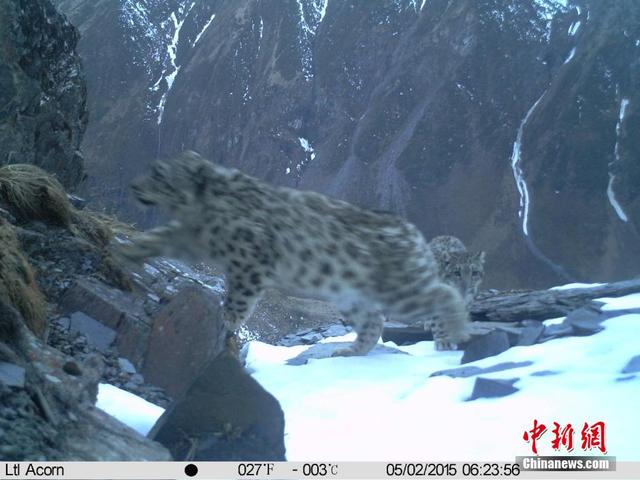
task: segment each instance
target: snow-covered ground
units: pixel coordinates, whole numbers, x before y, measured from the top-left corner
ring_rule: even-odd
[[[142,434],[146,435],[165,410],[131,393],[109,384],[100,384],[96,406]]]
[[[531,455],[531,445],[523,440],[524,431],[532,430],[534,419],[546,425],[548,429],[537,442],[539,455],[600,454],[598,450],[586,452],[581,448],[581,432],[585,423],[605,422],[607,454],[617,456],[618,460],[640,460],[636,432],[640,419],[640,376],[620,373],[632,357],[640,354],[639,334],[640,314],[627,314],[604,321],[604,331],[592,336],[563,338],[528,347],[515,347],[497,356],[470,363],[465,366],[487,367],[505,362],[533,362],[527,366],[479,376],[494,379],[518,379],[514,386],[520,390],[506,397],[468,401],[476,378],[429,377],[434,372],[458,367],[463,352],[435,352],[431,341],[400,348],[405,354],[380,354],[363,357],[312,359],[305,365],[293,366],[285,363],[309,347],[277,347],[258,342],[251,342],[246,363],[256,379],[279,400],[285,413],[287,459],[294,461],[319,460],[477,460],[513,461],[515,455]],[[98,405],[143,433],[147,432],[161,411],[132,400],[119,400],[113,386],[101,386]],[[563,427],[570,422],[575,431],[573,452],[552,450],[554,421]],[[640,294],[614,299],[603,299],[610,309],[640,308]],[[326,341],[342,341],[346,338],[334,338]]]

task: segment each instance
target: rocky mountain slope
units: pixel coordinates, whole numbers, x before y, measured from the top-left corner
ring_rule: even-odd
[[[86,120],[84,77],[74,49],[78,32],[45,0],[21,0],[0,3],[0,235],[0,460],[155,460],[184,459],[223,460],[285,460],[285,415],[277,399],[253,379],[226,347],[230,343],[222,319],[223,281],[215,272],[160,258],[136,267],[112,255],[111,244],[126,241],[132,227],[89,209],[81,198],[68,195],[64,187],[75,187],[83,178],[82,156],[78,150]],[[609,314],[596,307],[579,308],[591,295],[571,290],[563,294],[551,292],[510,295],[488,295],[474,303],[474,338],[466,347],[463,362],[499,353],[513,345],[525,345],[565,335],[584,335],[598,332]],[[131,28],[143,24],[142,37],[154,40],[153,20],[168,18],[161,26],[172,43],[166,52],[151,40],[135,44],[159,55],[157,65],[153,55],[136,57],[149,74],[162,76],[149,93],[158,103],[147,103],[147,96],[106,100],[95,112],[94,127],[118,117],[119,107],[144,108],[141,127],[150,122],[160,128],[173,117],[170,90],[178,76],[181,31],[197,2],[169,11],[161,2],[149,2],[160,16],[152,20],[139,4],[124,3],[127,12],[149,19],[139,24],[131,18],[117,16],[116,27],[125,18]],[[325,305],[272,295],[264,302],[239,336],[293,344],[314,342],[345,330]],[[105,413],[105,391],[128,396],[125,405],[129,419],[141,401],[130,392],[168,408],[152,429],[138,433]],[[310,176],[302,163],[286,167],[284,177],[274,181],[311,182],[316,159],[314,136],[295,137],[308,156]],[[113,123],[114,131],[103,132],[105,152],[113,152],[113,145],[130,148],[133,113]],[[623,162],[627,120],[633,99],[621,97],[616,126],[615,158]],[[102,163],[104,179],[124,192],[127,177],[116,183],[113,171],[129,174],[145,163],[125,162],[127,155],[112,163]],[[629,211],[619,200],[616,179],[623,174],[613,162],[609,187],[611,204],[622,222]],[[638,291],[639,280],[593,288],[592,294],[620,295]],[[291,85],[306,85],[315,78],[312,55],[302,57],[301,77],[287,77]],[[536,320],[542,308],[569,314],[562,324],[549,327]],[[304,27],[303,47],[326,14],[323,4],[314,11],[300,10],[316,21]],[[89,19],[95,12],[109,12],[117,2],[90,3],[75,12]],[[191,44],[203,41],[215,17],[193,17],[199,29]],[[415,329],[389,330],[385,333],[397,339],[425,335]],[[534,103],[520,125],[531,123],[542,100]],[[622,373],[637,372],[636,355]],[[518,130],[517,143],[526,145],[523,127]],[[97,140],[84,143],[97,156]],[[326,354],[326,345],[318,345],[312,355]],[[125,60],[121,85],[129,85]],[[514,172],[521,179],[516,148]],[[335,194],[350,196],[347,185]],[[292,133],[302,130],[303,124],[294,123]],[[297,363],[314,357],[306,352]],[[416,14],[424,5],[411,4]],[[299,334],[293,334],[303,326],[312,327]],[[262,167],[247,162],[245,169]],[[338,102],[325,111],[342,108]],[[381,205],[400,209],[400,203]],[[120,127],[120,143],[113,135]],[[141,160],[148,154],[140,147]],[[290,74],[296,70],[273,70]],[[89,185],[99,185],[97,176]]]
[[[42,0],[36,1],[20,0],[0,3],[0,166],[9,163],[29,163],[37,165],[55,174],[66,187],[76,187],[84,176],[83,159],[79,149],[87,121],[86,103],[86,85],[84,81],[80,59],[75,50],[78,39],[78,32],[54,7],[50,2]]]
[[[130,178],[146,170],[151,159],[192,148],[215,161],[237,167],[276,184],[316,190],[372,208],[391,210],[411,219],[428,236],[457,234],[470,248],[488,251],[486,287],[540,287],[566,280],[613,280],[637,274],[640,264],[640,191],[639,142],[640,5],[635,1],[563,0],[390,0],[383,2],[312,0],[284,0],[280,2],[180,0],[56,0],[82,34],[79,47],[87,72],[91,118],[83,146],[90,176],[86,192],[95,202],[152,224],[134,206],[127,191]]]

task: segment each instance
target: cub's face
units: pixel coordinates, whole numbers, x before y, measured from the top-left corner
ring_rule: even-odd
[[[464,252],[458,252],[449,254],[440,264],[440,275],[443,281],[457,288],[463,296],[467,304],[471,303],[477,294],[480,284],[484,276],[484,266],[485,252],[472,253]]]

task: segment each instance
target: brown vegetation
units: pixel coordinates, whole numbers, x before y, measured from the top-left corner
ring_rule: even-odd
[[[0,202],[21,224],[36,220],[57,227],[62,227],[100,252],[101,260],[100,269],[105,278],[124,289],[131,289],[130,280],[119,264],[110,254],[108,246],[115,232],[131,232],[134,228],[108,216],[88,210],[79,210],[72,205],[63,187],[56,178],[38,167],[28,164],[14,164],[0,167]],[[46,300],[36,284],[34,271],[22,249],[14,227],[0,219],[0,299],[13,306],[22,314],[28,327],[37,335],[42,336],[46,329]]]
[[[7,224],[1,224],[0,229],[0,300],[14,306],[21,314],[30,330],[39,336],[43,336],[46,329],[46,302],[36,283],[33,270],[28,261],[21,250],[14,228]]]

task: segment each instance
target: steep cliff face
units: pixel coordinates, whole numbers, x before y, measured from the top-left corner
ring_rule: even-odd
[[[84,145],[91,176],[89,194],[97,201],[142,219],[127,194],[129,178],[145,170],[152,159],[192,148],[220,163],[235,166],[275,184],[317,190],[364,206],[395,211],[417,224],[427,236],[457,234],[470,248],[488,251],[486,287],[538,287],[564,280],[608,280],[637,274],[640,269],[640,197],[639,128],[640,4],[631,0],[604,3],[594,0],[399,0],[382,2],[314,0],[260,1],[146,0],[93,1],[58,0],[82,33],[79,49],[87,67],[91,119]]]
[[[86,90],[79,58],[75,51],[78,35],[76,30],[54,7],[48,0],[17,0],[0,3],[0,165],[11,163],[29,163],[37,165],[57,175],[58,179],[68,188],[76,187],[84,177],[83,160],[79,150],[87,119],[85,103],[86,99]]]

